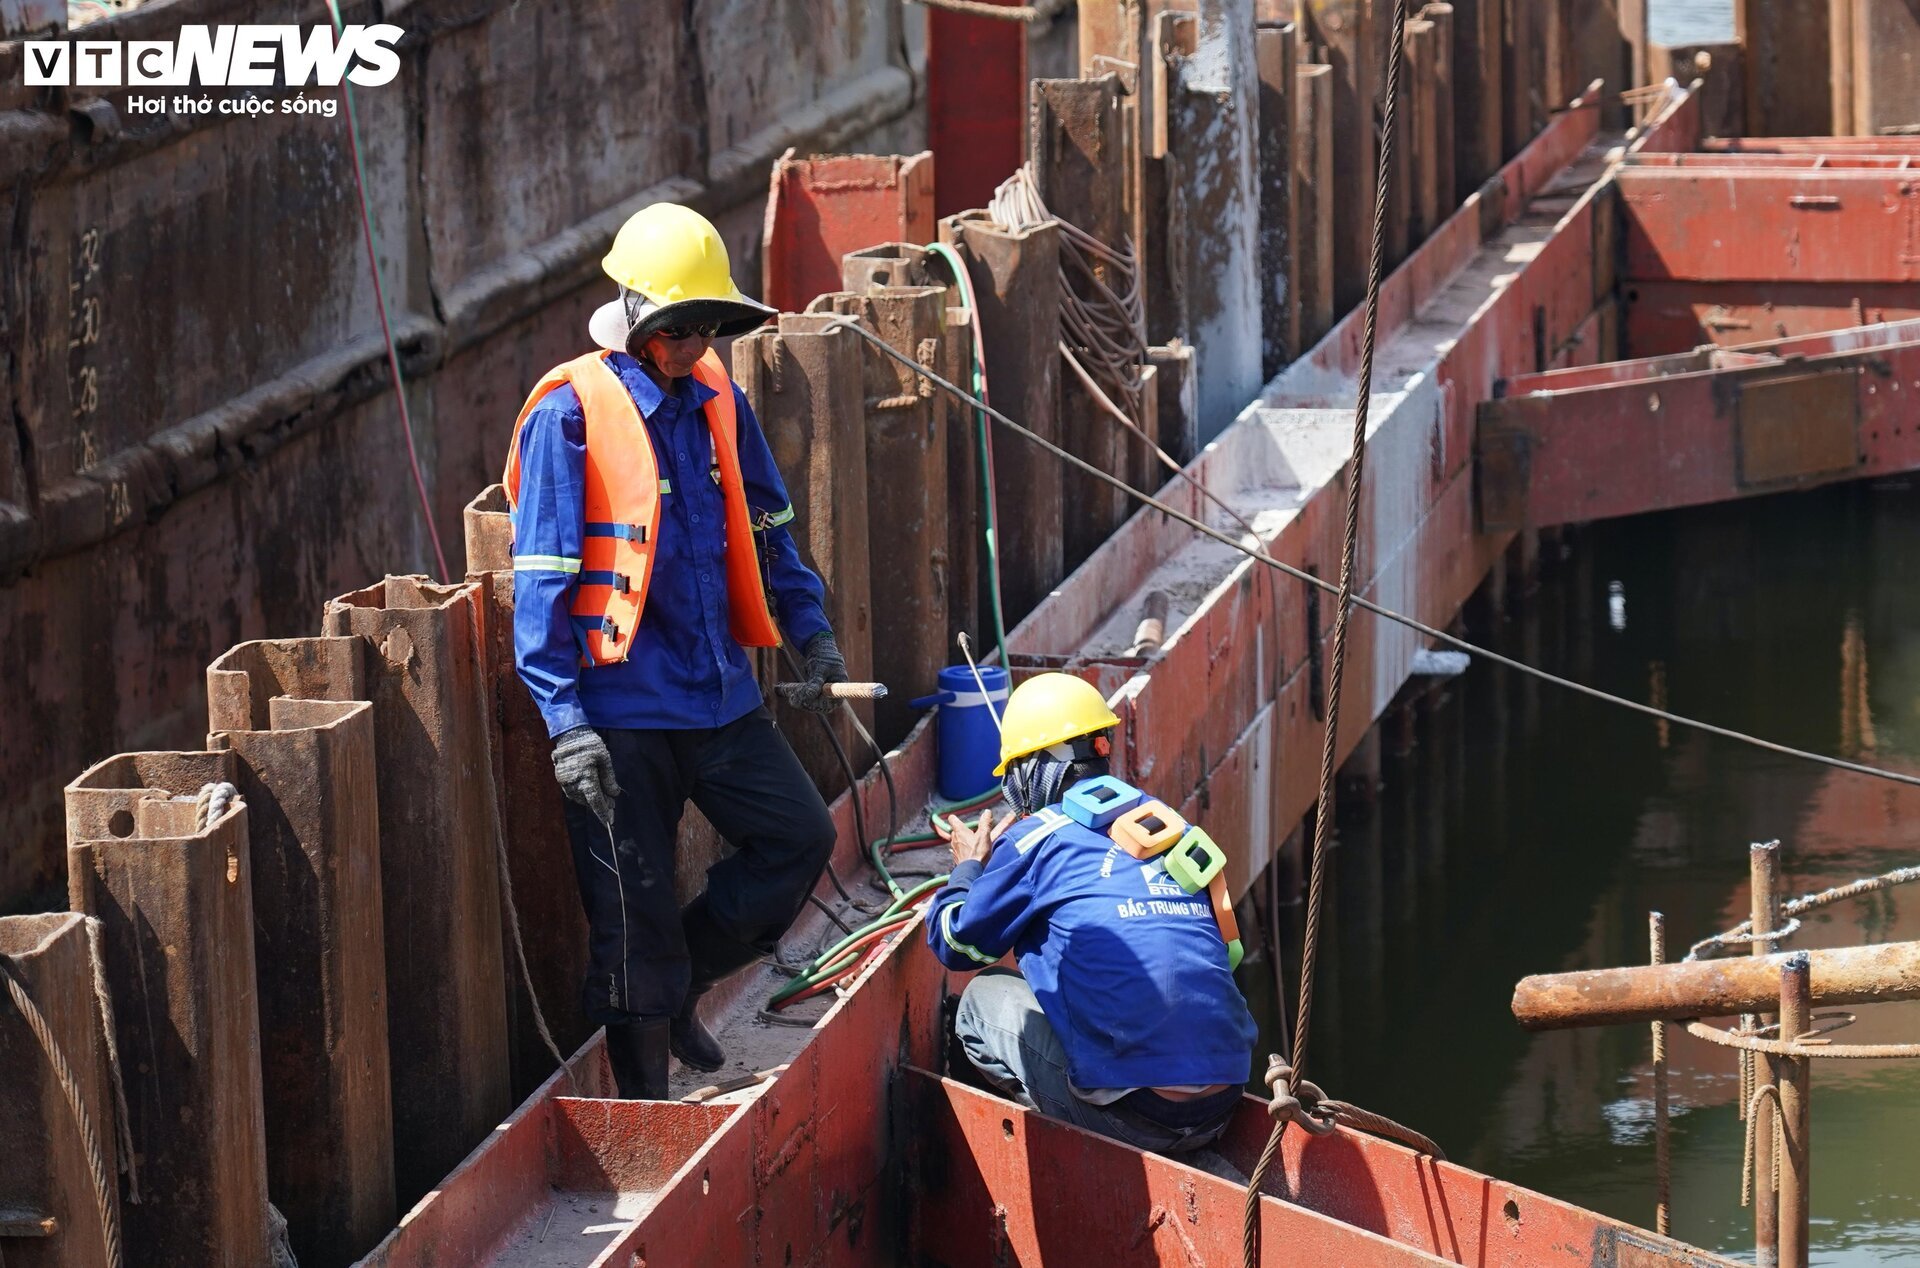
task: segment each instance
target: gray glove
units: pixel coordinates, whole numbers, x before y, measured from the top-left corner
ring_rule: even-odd
[[[603,824],[611,827],[614,816],[613,800],[621,794],[615,779],[611,756],[604,739],[590,726],[580,726],[562,733],[556,740],[552,758],[557,780],[568,799],[588,808]]]
[[[816,635],[807,645],[804,653],[807,678],[804,682],[779,684],[777,689],[789,705],[820,715],[830,714],[838,707],[839,701],[823,692],[822,687],[828,683],[843,683],[849,680],[845,662],[832,633],[827,631]]]

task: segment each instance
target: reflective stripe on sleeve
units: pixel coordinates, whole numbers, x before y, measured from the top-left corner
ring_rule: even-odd
[[[778,512],[766,513],[759,517],[754,524],[755,531],[764,531],[783,526],[795,519],[795,512],[790,504]]]
[[[941,913],[941,929],[942,937],[949,947],[984,965],[995,964],[995,958],[987,956],[974,947],[957,939],[951,930],[951,919],[954,913],[964,903],[956,903],[943,909]]]
[[[515,571],[552,571],[572,574],[581,571],[581,559],[549,555],[517,555],[513,557]]]

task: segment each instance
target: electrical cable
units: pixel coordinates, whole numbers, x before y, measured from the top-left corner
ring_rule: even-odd
[[[1919,787],[1920,777],[1798,749],[1615,695],[1501,654],[1355,594],[1350,605],[1481,659],[1632,712],[1779,754],[1854,773]],[[1270,555],[1265,548],[1245,543],[1084,460],[960,389],[948,380],[892,349],[881,337],[861,327],[855,317],[841,316],[835,320],[948,392],[983,409],[990,418],[1068,464],[1122,492],[1139,503],[1284,574],[1327,593],[1338,594],[1338,586]]]
[[[413,427],[378,261],[369,198],[367,193],[355,106],[348,82],[343,78],[339,86],[345,102],[349,140],[369,267],[411,473],[442,581],[452,580],[424,480],[416,446]],[[344,31],[338,0],[327,0],[337,36]]]

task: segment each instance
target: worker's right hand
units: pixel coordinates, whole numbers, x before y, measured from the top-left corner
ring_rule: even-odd
[[[952,817],[953,828],[950,842],[955,865],[970,861],[985,863],[991,855],[995,830],[990,809],[983,811],[976,825],[969,827],[961,816]]]
[[[614,816],[614,801],[621,793],[615,780],[611,755],[603,738],[590,726],[580,726],[564,732],[556,739],[553,755],[553,763],[557,780],[568,798],[587,808],[604,824],[611,827]]]

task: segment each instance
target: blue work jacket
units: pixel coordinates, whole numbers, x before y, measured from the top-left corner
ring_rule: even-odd
[[[1086,1090],[1244,1083],[1250,1076],[1257,1027],[1229,969],[1229,955],[1206,892],[1188,896],[1166,871],[1163,857],[1143,862],[1129,855],[1106,835],[1070,820],[1056,804],[1015,822],[997,837],[987,862],[960,862],[926,911],[926,938],[935,956],[949,969],[965,971],[991,965],[1011,950],[1065,1051],[1071,1083]]]
[[[663,392],[630,355],[615,353],[606,358],[643,416],[661,479],[660,523],[645,606],[626,662],[587,667],[569,615],[583,546],[585,422],[578,396],[567,383],[554,388],[526,415],[520,438],[521,483],[513,520],[516,664],[552,736],[581,725],[622,729],[686,729],[720,727],[752,711],[762,700],[747,654],[730,634],[724,552],[724,503],[702,407],[715,393],[691,377],[677,381],[677,391]],[[748,506],[756,521],[770,516],[769,527],[757,534],[776,618],[789,641],[800,648],[829,627],[823,610],[824,586],[802,560],[786,524],[794,518],[786,489],[753,410],[735,385],[739,458]]]

